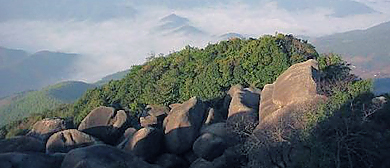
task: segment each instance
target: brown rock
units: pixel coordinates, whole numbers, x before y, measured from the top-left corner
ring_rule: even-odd
[[[65,120],[57,118],[55,119],[46,118],[34,124],[31,130],[27,135],[27,136],[31,136],[39,139],[43,141],[44,142],[46,142],[49,137],[56,132],[64,130],[68,128],[66,123]]]
[[[99,139],[108,144],[115,145],[120,138],[127,124],[127,114],[123,110],[115,111],[115,109],[108,107],[103,107],[103,106],[95,109],[90,112],[83,120],[77,129],[81,131],[91,135]]]
[[[193,97],[181,105],[177,107],[173,108],[164,121],[165,135],[164,134],[165,141],[165,145],[168,151],[172,153],[179,154],[183,153],[191,149],[193,143],[196,139],[198,135],[203,122],[205,116],[206,108],[204,104],[199,98]]]
[[[91,136],[75,129],[69,129],[71,130],[66,130],[59,132],[56,133],[51,136],[47,142],[46,147],[46,152],[49,153],[54,153],[58,152],[62,153],[66,153],[73,149],[87,146],[100,143],[98,140]]]

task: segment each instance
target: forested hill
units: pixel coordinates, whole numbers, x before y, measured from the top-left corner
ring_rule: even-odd
[[[142,65],[137,66],[133,66],[125,78],[121,80],[111,82],[102,86],[87,92],[76,102],[71,110],[77,124],[93,109],[101,105],[112,106],[134,112],[139,111],[148,104],[157,104],[168,105],[172,103],[183,102],[193,96],[197,96],[204,100],[214,103],[219,103],[212,101],[224,96],[226,92],[232,85],[237,84],[262,88],[265,84],[272,83],[276,78],[280,74],[294,63],[301,62],[310,58],[316,58],[318,55],[313,46],[292,36],[280,34],[276,36],[264,36],[257,39],[231,39],[227,41],[222,41],[216,44],[210,44],[203,49],[187,46],[182,50],[164,57],[154,57]]]

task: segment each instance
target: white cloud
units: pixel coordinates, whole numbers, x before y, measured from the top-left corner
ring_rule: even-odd
[[[136,19],[112,19],[101,22],[77,21],[21,21],[0,22],[0,46],[5,46],[11,48],[20,48],[33,52],[45,49],[55,51],[79,53],[86,56],[77,64],[81,69],[79,74],[75,74],[74,78],[92,82],[97,80],[105,75],[129,68],[131,65],[143,63],[150,51],[166,53],[173,50],[178,50],[189,44],[202,47],[212,40],[207,37],[164,36],[164,35],[151,33],[150,29],[158,25],[159,19],[174,12],[181,16],[189,18],[194,26],[198,27],[212,35],[221,35],[225,33],[232,32],[250,35],[257,37],[265,34],[274,34],[276,31],[286,33],[315,36],[357,29],[367,28],[381,22],[390,20],[390,14],[384,12],[371,14],[350,16],[342,18],[331,17],[332,10],[324,8],[310,9],[292,13],[278,7],[276,3],[271,2],[261,6],[251,6],[242,3],[234,2],[210,7],[178,10],[168,9],[164,7],[146,7],[138,8],[139,13]],[[381,3],[389,3],[384,1]]]

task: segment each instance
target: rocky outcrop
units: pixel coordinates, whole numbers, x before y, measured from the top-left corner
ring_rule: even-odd
[[[114,147],[107,145],[94,145],[92,146],[75,149],[69,152],[65,157],[62,163],[61,168],[83,168],[87,167],[100,168],[123,168],[127,167],[136,168],[160,168],[160,166],[150,164],[140,159],[129,153],[124,152]]]
[[[259,118],[260,122],[259,127],[263,127],[266,125],[272,124],[282,117],[289,114],[287,113],[301,111],[307,106],[325,98],[318,94],[317,90],[318,72],[318,65],[317,61],[313,60],[308,60],[308,61],[300,63],[293,65],[280,75],[273,84],[269,84],[265,86],[261,94],[261,100],[259,108]]]
[[[87,146],[100,143],[98,140],[90,135],[86,134],[75,129],[69,129],[71,130],[66,130],[53,134],[49,139],[46,144],[46,152],[49,153],[54,153],[58,152],[62,153],[66,153],[73,149]]]
[[[227,146],[224,140],[224,139],[221,138],[213,134],[209,133],[206,133],[202,135],[194,142],[193,146],[193,150],[194,152],[197,156],[209,161],[211,161],[218,157],[222,155],[225,150]]]
[[[18,136],[20,137],[15,137],[13,138],[0,140],[0,153],[15,152],[44,152],[45,150],[45,144],[40,140],[32,137],[24,136]]]
[[[27,136],[31,136],[39,139],[43,141],[44,142],[46,142],[49,137],[53,134],[55,133],[69,128],[65,120],[57,118],[52,119],[48,118],[46,118],[34,124],[31,130],[27,135]]]
[[[3,168],[58,168],[62,165],[61,164],[63,158],[54,156],[47,155],[43,153],[21,153],[11,152],[13,153],[8,153],[0,154],[0,167]]]
[[[165,145],[168,151],[172,153],[179,154],[183,153],[191,149],[193,143],[197,138],[205,116],[206,108],[203,102],[197,97],[193,97],[179,106],[177,106],[171,110],[167,116],[164,121],[164,128],[165,136],[164,134],[165,141]]]
[[[158,155],[161,151],[162,146],[163,134],[161,130],[154,128],[150,127],[146,127],[141,129],[134,133],[134,135],[130,137],[131,139],[132,140],[128,140],[126,144],[124,144],[122,149],[126,150],[124,151],[129,151],[133,153],[137,156],[146,160],[149,160],[153,158]]]
[[[124,127],[126,126],[127,122],[127,115],[124,110],[117,111],[113,108],[101,106],[93,110],[83,119],[78,128],[79,130],[95,137],[99,139],[108,144],[114,145],[122,135],[124,131]]]

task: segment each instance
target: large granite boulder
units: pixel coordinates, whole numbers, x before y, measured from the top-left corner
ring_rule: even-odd
[[[69,128],[69,127],[66,121],[62,119],[56,118],[47,118],[40,121],[36,122],[33,126],[31,130],[27,135],[27,136],[31,136],[39,139],[45,142],[46,142],[49,137],[53,134],[55,133]]]
[[[135,156],[130,153],[124,152],[117,148],[107,145],[100,144],[102,145],[95,145],[87,147],[75,149],[69,152],[65,157],[62,163],[61,168],[131,168],[159,168],[160,166],[150,164]]]
[[[260,122],[259,126],[264,125],[271,124],[277,121],[283,116],[290,115],[285,113],[301,111],[306,108],[305,106],[315,103],[324,99],[324,97],[318,94],[317,88],[318,74],[318,65],[317,61],[311,59],[305,62],[294,64],[278,77],[274,83],[272,84],[265,85],[261,94],[261,100],[259,108],[259,118]]]
[[[92,136],[82,132],[75,129],[69,129],[71,130],[66,130],[58,132],[52,135],[49,139],[46,144],[46,152],[49,153],[55,153],[57,152],[62,153],[66,153],[73,149],[83,147],[100,143],[96,138],[92,137]]]
[[[202,135],[194,142],[193,146],[193,150],[195,154],[199,157],[200,157],[209,161],[211,161],[218,157],[222,155],[227,146],[225,142],[222,138],[210,133],[206,133]]]
[[[288,167],[295,164],[294,159],[295,155],[293,151],[297,149],[301,149],[297,143],[286,143],[284,139],[291,139],[300,136],[300,130],[305,128],[307,123],[305,119],[306,114],[315,108],[317,104],[326,99],[326,97],[319,94],[317,90],[317,84],[319,76],[317,61],[311,59],[307,61],[293,65],[280,75],[273,84],[269,84],[264,87],[261,94],[261,100],[259,108],[259,124],[256,128],[253,134],[253,138],[248,139],[247,143],[257,148],[254,153],[248,155],[252,163],[259,166],[271,167],[281,163]],[[306,154],[299,154],[298,156],[302,157]]]
[[[106,107],[102,106],[97,108],[93,110],[83,119],[78,128],[81,131],[91,135],[99,139],[108,144],[115,145],[120,138],[123,134],[128,123],[127,116],[124,110],[115,111],[115,109],[110,107]]]
[[[24,136],[19,136],[13,138],[0,140],[0,153],[15,152],[40,152],[44,153],[45,151],[45,143],[40,140],[32,137]]]
[[[258,123],[258,109],[260,98],[260,90],[255,88],[244,88],[240,85],[236,85],[231,87],[228,93],[231,97],[231,101],[229,105],[228,116],[226,123],[227,123],[227,127],[229,131],[237,134],[244,132],[248,132],[248,133],[252,132]]]
[[[134,128],[129,128],[127,129],[126,129],[121,139],[121,143],[120,143],[116,146],[121,149],[125,148],[126,144],[127,146],[130,140],[131,142],[133,135],[138,131]]]
[[[134,135],[130,137],[131,139],[127,141],[128,142],[124,144],[122,148],[126,151],[130,151],[131,152],[137,156],[146,160],[148,160],[152,159],[159,154],[161,150],[161,146],[163,138],[163,134],[161,130],[151,127],[147,127],[141,129],[134,133]]]
[[[6,153],[0,154],[0,167],[3,168],[58,168],[62,165],[61,164],[63,158],[54,156],[47,155],[43,153],[19,153],[14,152],[10,153]]]
[[[164,134],[165,141],[165,145],[168,151],[172,153],[179,154],[183,153],[191,149],[193,143],[199,135],[199,132],[205,117],[206,107],[204,103],[199,99],[197,97],[193,97],[181,105],[176,107],[172,109],[164,121],[164,128],[165,136]]]
[[[146,110],[144,115],[140,117],[140,123],[142,127],[146,127],[151,126],[159,128],[162,128],[163,122],[169,111],[169,108],[164,106],[153,105],[149,105],[144,109]]]

